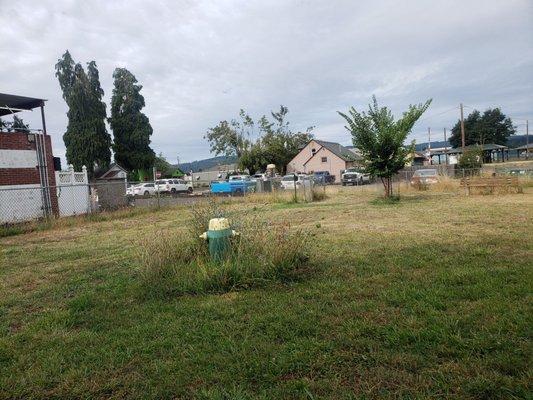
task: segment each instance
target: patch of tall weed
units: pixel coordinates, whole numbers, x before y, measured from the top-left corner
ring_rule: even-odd
[[[271,282],[283,282],[298,279],[306,269],[308,258],[308,235],[301,231],[293,231],[288,224],[274,224],[262,220],[256,215],[238,214],[230,215],[216,202],[212,201],[194,208],[188,221],[186,236],[177,236],[173,233],[162,231],[144,240],[139,252],[140,274],[140,284],[143,295],[150,297],[165,297],[189,294],[220,293],[263,286]],[[198,236],[206,230],[210,218],[229,217],[233,229],[239,232],[238,236],[232,238],[230,251],[222,261],[216,262],[210,258],[205,241]]]

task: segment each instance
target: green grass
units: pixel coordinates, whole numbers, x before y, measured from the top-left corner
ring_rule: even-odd
[[[286,206],[278,204],[228,204],[236,214],[244,210],[264,218],[291,223],[291,229],[308,231],[312,238],[310,260],[314,272],[297,281],[273,281],[262,287],[226,293],[155,298],[140,297],[138,290],[141,272],[137,256],[139,247],[151,243],[146,239],[163,231],[178,238],[188,234],[186,208],[164,210],[115,219],[79,223],[0,239],[0,398],[134,398],[263,399],[445,398],[490,399],[529,398],[531,392],[532,286],[532,194],[461,197],[417,194],[390,205],[372,201],[375,195],[346,189],[330,194],[324,202]]]

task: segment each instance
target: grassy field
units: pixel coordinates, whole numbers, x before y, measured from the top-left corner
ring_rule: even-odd
[[[47,230],[0,238],[0,398],[130,398],[267,399],[444,398],[501,399],[530,398],[532,387],[532,270],[533,196],[529,187],[525,194],[468,197],[444,194],[410,193],[395,205],[375,200],[375,193],[343,187],[323,202],[304,204],[269,203],[267,198],[228,206],[276,221],[285,221],[312,234],[309,271],[300,280],[236,292],[148,299],[139,295],[139,263],[136,250],[155,235],[185,235],[184,222],[190,216],[185,208],[136,213],[122,213],[114,217],[59,224]]]

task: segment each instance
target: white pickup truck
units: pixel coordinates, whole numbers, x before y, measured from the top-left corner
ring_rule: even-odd
[[[348,184],[355,185],[361,185],[365,184],[370,183],[370,175],[363,172],[359,169],[355,168],[349,168],[344,171],[341,176],[341,182],[343,186],[350,185]]]

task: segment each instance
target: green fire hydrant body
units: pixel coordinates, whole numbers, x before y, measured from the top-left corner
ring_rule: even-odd
[[[230,238],[238,233],[231,229],[227,218],[214,218],[209,221],[208,231],[199,236],[208,242],[208,249],[212,260],[219,262],[225,258],[231,246]]]

